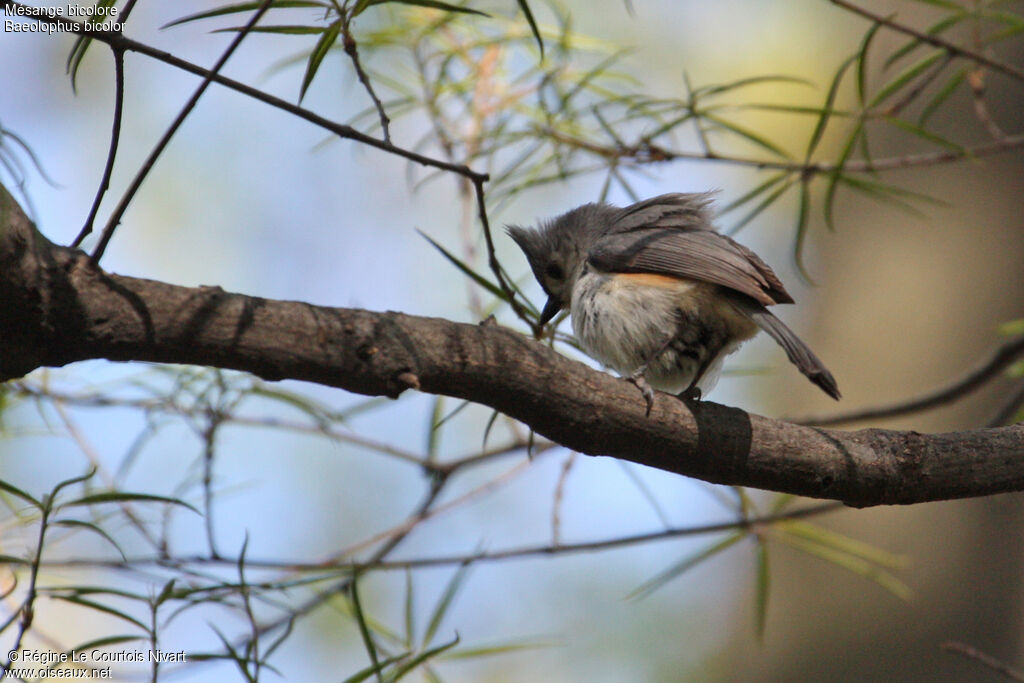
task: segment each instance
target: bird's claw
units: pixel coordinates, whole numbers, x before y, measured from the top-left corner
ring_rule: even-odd
[[[645,417],[649,417],[654,404],[654,392],[643,376],[642,372],[638,372],[633,374],[626,378],[630,382],[634,384],[641,392],[646,402],[646,406]]]

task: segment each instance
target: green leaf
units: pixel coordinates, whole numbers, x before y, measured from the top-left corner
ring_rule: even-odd
[[[441,427],[443,423],[442,416],[444,408],[444,396],[438,395],[433,398],[433,407],[427,433],[426,458],[428,462],[432,462],[436,460],[438,448],[440,443]],[[469,405],[468,400],[462,405]]]
[[[380,674],[381,666],[378,656],[377,649],[371,634],[364,615],[359,598],[358,589],[358,575],[353,575],[351,579],[350,588],[350,592],[354,614],[356,619],[362,640],[371,661],[372,666],[377,673],[378,679],[382,681],[383,679]]]
[[[160,593],[157,597],[154,604],[158,606],[163,604],[173,597],[176,579],[173,578],[166,582]]]
[[[468,659],[507,654],[542,648],[558,647],[558,644],[553,642],[524,642],[522,643],[511,643],[503,645],[481,646],[456,650],[446,654],[443,659],[447,660]]]
[[[923,126],[927,121],[957,89],[967,77],[968,71],[968,67],[963,67],[956,72],[936,93],[922,111],[918,118],[918,124]]]
[[[883,120],[918,137],[966,156],[967,152],[962,146],[937,134],[927,130],[920,126],[897,117],[888,116]]]
[[[184,507],[200,514],[199,510],[193,506],[179,499],[149,494],[114,492],[106,492],[108,493],[91,494],[75,500],[61,504],[59,508],[107,503],[128,502],[155,502],[172,504]]]
[[[447,585],[440,598],[435,606],[430,618],[422,640],[422,646],[425,647],[431,643],[442,621],[446,615],[456,594],[465,578],[470,566],[468,563],[464,563],[456,571]]]
[[[935,50],[926,57],[906,68],[891,81],[880,89],[878,93],[873,97],[868,105],[868,109],[873,109],[889,97],[904,87],[941,59],[946,58],[946,50]]]
[[[822,108],[821,114],[809,141],[805,155],[805,161],[810,161],[825,132],[833,111],[833,107],[841,83],[845,73],[857,58],[857,53],[844,61],[834,76]]]
[[[970,18],[972,14],[962,11],[957,14],[953,15],[944,18],[926,29],[925,34],[932,36],[937,36],[966,19]],[[887,69],[897,61],[925,43],[925,42],[917,38],[912,38],[905,44],[886,59],[883,68]]]
[[[702,113],[702,118],[710,121],[723,128],[785,159],[791,159],[790,155],[779,147],[762,136],[736,124],[711,114],[706,111]]]
[[[771,175],[764,181],[748,192],[738,198],[719,208],[718,215],[721,216],[726,214],[747,203],[786,179],[789,175],[789,171],[781,171]]]
[[[415,622],[414,585],[412,571],[406,567],[405,574],[404,624],[405,628],[405,645],[410,648],[415,640]]]
[[[908,200],[926,201],[935,204],[944,204],[941,200],[927,195],[895,186],[869,180],[865,178],[857,178],[845,176],[839,181],[877,200],[878,200],[900,208],[916,216],[922,216],[921,211]]]
[[[1024,334],[1024,318],[1009,321],[1001,324],[998,328],[998,334],[1006,336],[1015,336]]]
[[[369,2],[359,2],[353,10],[352,17],[356,16],[369,6],[373,6],[393,3],[413,6],[417,6],[442,10],[452,12],[472,14],[489,17],[487,13],[477,10],[436,0],[372,0]]]
[[[949,9],[962,11],[963,7],[959,4],[950,0],[913,0],[916,2]]]
[[[482,276],[478,274],[462,261],[456,257],[425,233],[419,230],[416,231],[429,242],[446,258],[455,266],[479,285],[495,296],[507,302],[508,298],[504,292],[496,285],[492,283]]]
[[[396,681],[402,678],[406,674],[412,671],[425,662],[456,646],[460,642],[460,638],[457,633],[455,638],[449,642],[425,651],[400,666],[396,667],[390,678],[391,681]]]
[[[809,274],[803,261],[804,250],[809,223],[810,209],[810,201],[809,180],[802,180],[800,184],[799,207],[796,228],[794,251],[794,261],[800,275],[808,282],[814,283]]]
[[[906,556],[894,554],[878,547],[852,538],[817,525],[799,520],[784,520],[773,525],[778,529],[786,533],[803,538],[818,544],[830,547],[844,553],[856,556],[874,564],[894,569],[906,568],[910,563]]]
[[[767,543],[759,537],[756,547],[757,558],[756,569],[757,578],[755,595],[756,619],[756,627],[758,638],[763,640],[765,630],[770,584],[770,576]]]
[[[56,520],[53,525],[71,528],[78,528],[91,531],[99,535],[113,545],[121,556],[123,560],[127,561],[127,557],[114,538],[102,529],[96,525],[91,523],[77,520]]]
[[[721,540],[681,560],[642,584],[626,597],[635,598],[645,597],[675,578],[704,561],[734,545],[747,536],[748,532],[740,530],[730,533]]]
[[[51,594],[52,598],[74,604],[94,610],[112,615],[136,625],[149,635],[150,631],[146,625],[137,619],[127,614],[108,606],[96,602],[71,595]]]
[[[259,10],[264,2],[256,1],[222,6],[214,9],[186,16],[166,24],[160,28],[164,29],[202,19]],[[329,9],[331,4],[312,0],[274,0],[271,8],[320,8]]]
[[[860,48],[856,56],[857,70],[857,85],[858,100],[863,107],[866,98],[867,76],[867,66],[869,49],[873,39],[883,24],[877,21],[867,33],[862,41]],[[889,15],[888,19],[890,19],[895,15]]]
[[[42,506],[41,502],[26,492],[1,479],[0,482],[0,490],[7,492],[23,500],[39,510]]]
[[[809,86],[813,84],[806,79],[791,76],[774,74],[756,76],[739,79],[728,83],[709,86],[703,86],[694,90],[694,95],[703,97],[721,94],[734,90],[753,85],[772,83],[788,83]]]
[[[544,44],[539,29],[529,6],[527,0],[517,0],[518,5],[523,12],[529,25],[540,50],[541,59],[544,59]]]
[[[835,168],[829,172],[824,201],[824,216],[828,230],[834,230],[834,203],[838,182],[845,177],[844,173],[846,164],[858,140],[864,133],[865,120],[860,118],[835,163]]]
[[[112,645],[136,641],[145,640],[145,636],[125,635],[115,635],[94,639],[78,645],[71,649],[66,651],[67,654],[76,653],[87,652],[93,649],[97,649]]]
[[[298,25],[271,25],[267,26],[255,26],[251,27],[239,26],[226,27],[213,30],[212,33],[234,33],[246,30],[250,33],[262,33],[284,35],[319,35],[324,33],[330,27]]]
[[[323,33],[311,52],[301,86],[299,99],[300,103],[317,72],[324,58],[336,41],[340,33],[342,26],[341,20],[337,20],[330,25]]]
[[[94,476],[97,470],[96,466],[92,465],[87,472],[81,475],[64,480],[60,482],[55,486],[50,495],[51,499],[56,497],[61,490],[67,487],[86,481]]]
[[[731,235],[736,233],[759,215],[782,196],[796,181],[797,176],[791,174],[787,174],[785,182],[764,199],[729,229],[729,234]]]
[[[777,536],[778,540],[806,553],[820,558],[874,582],[891,593],[902,599],[907,600],[912,596],[912,592],[906,584],[882,567],[862,557],[845,552],[833,546],[822,544],[810,539],[791,534],[784,533]]]
[[[344,679],[343,683],[360,683],[375,675],[379,675],[383,670],[389,666],[410,656],[412,652],[403,652],[403,653],[383,659],[378,664],[369,666]]]
[[[69,54],[66,64],[66,72],[70,75],[73,92],[77,92],[77,74],[81,63],[93,39],[89,37],[79,35],[75,41]],[[93,23],[101,23],[105,21],[115,19],[106,15],[106,11],[113,6],[117,0],[98,0],[93,7],[102,8],[105,12],[98,12],[95,16],[85,17],[86,25]]]

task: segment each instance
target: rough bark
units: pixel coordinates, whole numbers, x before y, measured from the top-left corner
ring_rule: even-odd
[[[1024,423],[1002,428],[934,434],[876,429],[849,432],[788,424],[706,401],[693,404],[659,393],[650,416],[645,416],[645,402],[633,385],[563,356],[517,332],[495,325],[468,325],[435,318],[270,300],[226,292],[217,287],[190,288],[108,273],[90,264],[84,252],[54,245],[37,231],[9,194],[0,187],[0,381],[19,377],[37,368],[96,358],[204,365],[246,371],[268,380],[300,379],[363,394],[396,397],[408,388],[486,404],[527,424],[538,433],[584,454],[612,456],[715,483],[742,485],[846,502],[851,505],[903,504],[1024,490]]]

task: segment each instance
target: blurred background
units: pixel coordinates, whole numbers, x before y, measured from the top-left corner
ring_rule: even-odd
[[[473,564],[439,629],[439,642],[458,634],[466,647],[516,644],[537,645],[518,652],[439,663],[436,671],[447,681],[1000,681],[982,665],[941,651],[944,641],[962,641],[1022,669],[1023,507],[1017,494],[985,499],[832,513],[812,521],[907,560],[894,574],[911,590],[906,599],[838,565],[779,543],[769,546],[771,580],[763,638],[757,635],[755,545],[743,540],[640,600],[627,597],[644,581],[720,537],[681,538],[603,551]],[[261,297],[478,321],[467,302],[467,279],[416,233],[417,228],[460,254],[465,221],[455,178],[439,177],[420,187],[403,159],[345,141],[275,109],[214,85],[180,130],[132,204],[102,262],[109,271],[189,286],[210,285]],[[1004,341],[998,325],[1024,316],[1024,157],[1014,151],[977,160],[907,169],[884,177],[943,202],[914,201],[916,214],[839,190],[833,231],[828,231],[816,193],[803,260],[813,285],[797,271],[793,254],[797,195],[782,197],[737,236],[772,265],[799,303],[779,313],[822,357],[840,382],[844,410],[910,398],[961,377]],[[318,562],[408,517],[429,485],[419,468],[364,447],[276,429],[232,425],[217,434],[215,538],[226,557],[236,557],[247,537],[249,558]],[[683,72],[697,86],[768,74],[797,75],[814,85],[771,83],[759,86],[752,100],[820,107],[838,66],[857,49],[869,24],[824,1],[631,2],[567,3],[575,32],[631,49],[617,67],[656,96],[683,97]],[[529,461],[522,450],[467,473],[445,495],[451,501],[500,476],[502,484],[420,525],[392,556],[398,560],[551,543],[553,510],[559,510],[561,540],[568,543],[733,520],[730,491],[604,458],[575,457],[554,448]],[[69,244],[87,215],[106,158],[113,94],[110,52],[95,44],[82,63],[75,95],[64,68],[72,37],[4,33],[0,38],[0,124],[30,145],[52,182],[31,171],[24,189],[39,229],[55,243]],[[24,402],[4,412],[0,478],[36,494],[85,469],[89,458],[124,476],[126,489],[177,496],[202,475],[204,443],[186,419],[164,419],[155,437],[135,448],[140,433],[157,420],[141,410],[68,406],[64,416]],[[147,58],[128,54],[122,141],[103,218],[199,80]],[[732,358],[712,400],[770,416],[820,415],[838,409],[792,368],[770,340],[758,337]],[[369,663],[351,616],[329,605],[303,620],[271,661],[290,680],[341,680]],[[173,3],[139,3],[128,26],[131,37],[201,64],[212,64],[231,38],[209,30],[243,20],[158,27],[217,4],[183,0]],[[223,72],[294,102],[311,42],[302,36],[256,35],[246,41]],[[734,201],[761,181],[755,169],[717,163],[676,161],[647,167],[633,185],[640,194],[717,189],[720,204]],[[351,430],[399,449],[422,453],[435,417],[434,397],[408,394],[350,418]],[[502,203],[491,222],[529,224],[599,197],[605,178],[585,175],[520,191]],[[950,407],[868,425],[930,432],[984,426],[1005,398],[1010,381],[1000,380]],[[303,106],[345,122],[370,105],[343,54],[327,56]],[[35,648],[84,642],[125,626],[50,600],[38,606]],[[244,632],[246,622],[228,610],[175,620],[164,633],[166,649],[210,649],[218,644],[208,622],[228,633]],[[407,580],[402,571],[365,576],[360,587],[365,609],[384,624],[401,624]],[[48,382],[79,389],[156,376],[148,366],[90,362],[48,372]],[[449,420],[437,450],[444,459],[478,451],[491,412],[473,406]],[[800,158],[816,119],[746,111],[742,120]],[[964,87],[931,119],[933,128],[965,145],[987,141]],[[990,74],[987,103],[992,119],[1011,135],[1024,129],[1021,83]],[[421,626],[457,569],[449,566],[414,571],[414,610]],[[178,554],[203,553],[207,543],[201,518],[177,515],[169,533]],[[927,2],[863,2],[863,7],[926,27],[936,12]],[[498,256],[536,302],[542,296],[512,240],[498,233]],[[884,132],[872,139],[876,157],[893,157],[935,149],[921,140]],[[366,400],[338,391],[286,381],[282,386],[341,410]],[[55,567],[44,572],[47,585],[110,582],[101,570]],[[34,540],[6,509],[0,553],[15,554]],[[71,537],[53,556],[109,556],[102,540]],[[410,147],[428,131],[414,116],[395,121],[395,144]],[[231,663],[186,669],[183,680],[230,680]],[[835,158],[844,139],[831,134],[822,141],[821,158]],[[374,72],[388,72],[387,52],[363,54]],[[128,553],[144,547],[128,528],[116,529]],[[902,39],[882,30],[875,46],[883,55]],[[997,57],[1020,66],[1022,50],[1005,46]],[[556,22],[551,8],[536,5],[542,26]],[[629,204],[629,195],[613,186],[607,200]],[[508,14],[515,4],[494,2],[486,9]],[[510,429],[499,422],[491,439],[507,438]],[[500,321],[526,330],[503,308]],[[767,509],[771,496],[749,493]],[[885,79],[872,61],[869,78]]]

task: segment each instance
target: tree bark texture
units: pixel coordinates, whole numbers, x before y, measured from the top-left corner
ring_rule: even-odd
[[[644,400],[634,385],[565,357],[518,332],[493,324],[472,325],[399,313],[313,306],[302,302],[270,300],[226,292],[218,287],[191,288],[108,273],[90,263],[85,253],[53,244],[40,234],[7,192],[0,187],[0,381],[20,377],[37,368],[94,359],[204,365],[249,372],[267,380],[300,379],[363,394],[395,397],[409,389],[469,400],[495,408],[558,443],[585,454],[611,456],[716,483],[749,486],[812,497],[837,499],[855,506],[914,503],[1024,490],[1024,423],[1001,428],[934,434],[876,429],[847,432],[785,423],[706,401],[693,404],[659,392],[649,417]]]

